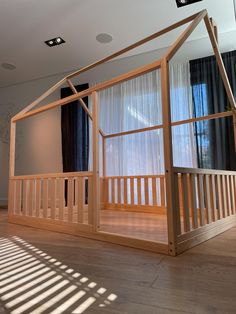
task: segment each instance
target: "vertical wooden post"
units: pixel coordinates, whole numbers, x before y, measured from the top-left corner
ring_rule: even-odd
[[[177,243],[176,220],[176,210],[174,202],[174,183],[173,160],[172,143],[171,120],[170,92],[169,71],[169,66],[168,62],[166,58],[163,58],[161,65],[161,73],[162,95],[162,107],[163,121],[164,143],[164,150],[165,166],[166,188],[167,213],[168,231],[168,238],[169,254],[174,256],[176,253]]]
[[[102,153],[103,157],[103,177],[107,176],[106,175],[106,139],[103,135],[102,137],[102,143],[103,155]]]
[[[9,179],[8,198],[8,209],[10,213],[13,209],[12,207],[14,203],[14,193],[13,188],[14,190],[14,185],[12,184],[11,177],[13,177],[15,173],[15,151],[16,133],[16,123],[11,121],[10,128],[10,149],[9,168]]]
[[[92,127],[92,132],[93,154],[93,190],[92,188],[93,194],[92,196],[93,200],[93,224],[96,230],[99,226],[99,221],[100,199],[100,189],[99,168],[99,108],[98,95],[96,91],[92,93],[92,112],[93,116]]]

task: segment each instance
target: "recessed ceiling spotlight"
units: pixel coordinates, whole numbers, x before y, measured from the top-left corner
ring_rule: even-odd
[[[16,66],[14,64],[10,63],[3,63],[1,64],[2,68],[3,68],[7,70],[12,70],[16,69]]]
[[[112,35],[105,33],[101,33],[96,36],[96,40],[100,43],[110,43],[113,39]]]
[[[201,1],[204,1],[202,0],[176,0],[177,7],[180,7],[188,5]]]
[[[57,38],[50,39],[44,42],[49,46],[50,47],[51,47],[65,43],[65,40],[60,37],[55,37]]]

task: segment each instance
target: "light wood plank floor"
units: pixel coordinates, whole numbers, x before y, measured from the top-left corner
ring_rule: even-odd
[[[152,314],[195,313],[202,314],[206,313],[233,314],[236,308],[236,228],[230,230],[175,258],[106,243],[15,225],[11,225],[6,222],[6,212],[0,210],[0,302],[1,306],[0,313],[52,313],[57,314],[61,313],[112,314]]]
[[[127,211],[109,210],[101,210],[100,226],[100,230],[105,232],[116,233],[120,235],[124,235],[132,237],[139,239],[148,240],[159,242],[168,243],[167,228],[167,215],[162,215],[147,213],[131,212]]]

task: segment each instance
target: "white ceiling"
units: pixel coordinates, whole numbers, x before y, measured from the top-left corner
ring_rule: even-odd
[[[1,40],[0,53],[0,64],[4,62],[16,64],[16,70],[11,71],[0,68],[0,86],[5,86],[36,78],[77,69],[120,49],[173,23],[196,12],[206,8],[211,16],[217,21],[220,33],[228,32],[236,29],[235,19],[234,0],[204,0],[195,4],[178,9],[174,0],[42,0],[0,0],[0,36]],[[133,52],[134,54],[168,46],[177,36],[173,33],[141,48]],[[46,46],[43,41],[60,35],[66,40],[66,44],[52,48]],[[112,34],[114,40],[108,44],[101,44],[96,41],[96,35],[103,32]],[[199,27],[196,32],[193,39],[205,37],[206,33],[204,27]]]

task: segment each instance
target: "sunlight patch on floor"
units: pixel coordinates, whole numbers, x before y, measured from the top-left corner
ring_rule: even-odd
[[[117,299],[117,295],[108,291],[108,290],[94,281],[71,268],[44,252],[38,249],[17,236],[13,236],[8,238],[0,238],[0,299],[8,313],[15,314],[28,313],[35,314],[48,313],[52,314],[71,313],[78,314],[85,313],[89,307],[98,305],[97,312],[101,307],[105,307],[109,305]]]

